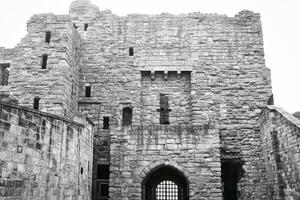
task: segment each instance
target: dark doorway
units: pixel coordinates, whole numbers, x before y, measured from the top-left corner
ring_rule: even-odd
[[[156,169],[155,169],[151,172],[149,174],[145,179],[143,182],[143,200],[188,200],[188,183],[186,179],[182,173],[173,167],[169,166],[163,166]]]
[[[109,165],[99,164],[97,166],[96,178],[95,193],[93,194],[95,198],[93,199],[97,199],[106,200],[109,198]]]
[[[242,163],[234,161],[223,161],[221,165],[221,175],[223,190],[223,199],[226,200],[238,200],[239,198],[238,185],[238,181],[239,181],[241,177],[243,172],[242,167]]]

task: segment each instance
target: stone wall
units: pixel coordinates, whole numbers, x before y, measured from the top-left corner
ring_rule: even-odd
[[[92,162],[93,133],[92,126],[88,121],[77,119],[78,122],[71,121],[60,117],[27,108],[4,103],[0,103],[0,199],[81,199],[89,200],[91,196]]]
[[[265,67],[261,24],[259,14],[248,11],[242,11],[234,17],[212,14],[193,13],[175,16],[170,14],[152,15],[130,15],[123,17],[116,16],[109,11],[100,11],[88,18],[83,13],[73,11],[71,15],[74,22],[79,25],[79,30],[85,45],[82,70],[83,76],[82,85],[92,85],[92,96],[85,99],[85,88],[81,87],[80,98],[92,101],[101,100],[103,112],[99,115],[101,119],[105,116],[109,116],[112,129],[121,127],[122,108],[130,105],[133,110],[133,125],[153,123],[158,123],[159,114],[158,109],[159,93],[167,93],[170,97],[170,102],[178,102],[183,105],[177,107],[177,103],[170,103],[171,124],[184,123],[195,125],[200,125],[204,123],[215,122],[220,124],[221,154],[222,160],[232,160],[243,163],[244,174],[239,183],[240,199],[250,199],[265,198],[266,193],[263,163],[261,159],[261,152],[258,117],[262,109],[271,95],[270,70]],[[177,75],[183,74],[190,71],[190,78],[185,85],[178,82],[170,84]],[[145,84],[143,73],[154,75],[154,80],[147,79],[149,84]],[[129,56],[129,47],[133,47],[134,55]],[[87,31],[83,30],[84,23],[89,23]],[[103,122],[100,119],[100,128]],[[179,94],[183,99],[178,98]]]
[[[259,14],[248,11],[242,11],[233,17],[214,14],[190,13],[177,16],[165,13],[158,15],[145,15],[133,14],[122,17],[114,15],[110,10],[100,11],[88,1],[78,0],[70,6],[70,14],[84,43],[80,99],[84,101],[101,101],[101,108],[99,124],[100,130],[103,125],[103,117],[107,115],[110,119],[110,129],[119,129],[122,125],[122,108],[130,106],[133,110],[133,125],[159,123],[159,93],[167,93],[170,98],[170,124],[182,124],[201,125],[205,123],[215,123],[220,124],[221,157],[223,161],[235,161],[243,164],[244,173],[239,182],[238,188],[241,199],[266,199],[266,193],[264,171],[264,164],[262,160],[258,118],[261,111],[266,104],[272,93],[271,89],[270,70],[265,67],[262,31]],[[92,89],[91,97],[85,97],[85,85],[90,85]],[[184,72],[190,73],[190,78],[185,79]],[[133,55],[128,54],[131,46],[133,50]],[[111,143],[104,140],[102,144]],[[84,30],[85,23],[89,26]],[[104,155],[99,152],[100,157]],[[181,75],[181,79],[176,78]]]
[[[95,125],[94,134],[94,179],[97,162],[109,164],[111,155],[113,159],[113,185],[111,198],[123,198],[120,194],[128,197],[129,193],[126,189],[117,187],[117,175],[127,177],[128,166],[116,159],[116,148],[128,153],[140,166],[145,166],[151,162],[151,142],[147,141],[141,147],[142,153],[133,151],[141,145],[129,143],[138,139],[131,138],[121,145],[119,136],[126,133],[140,137],[148,134],[151,140],[153,129],[150,125],[159,123],[159,94],[165,94],[169,96],[170,124],[160,131],[161,137],[169,136],[174,125],[183,124],[200,127],[204,124],[220,124],[218,131],[210,127],[212,140],[199,137],[193,145],[201,149],[201,144],[208,148],[205,144],[215,145],[215,138],[219,137],[220,154],[215,154],[221,162],[234,161],[242,164],[244,173],[238,184],[239,199],[267,199],[265,169],[262,157],[262,146],[258,119],[261,111],[271,95],[270,70],[265,67],[261,24],[259,14],[248,11],[242,11],[233,17],[214,14],[190,13],[177,16],[165,13],[158,15],[144,15],[134,14],[122,17],[114,15],[110,10],[101,11],[88,0],[76,0],[70,5],[69,15],[56,15],[50,14],[34,15],[28,22],[28,34],[14,50],[0,49],[0,60],[10,60],[11,66],[8,86],[0,87],[0,91],[18,100],[21,105],[32,107],[34,97],[40,97],[40,110],[73,119],[77,112],[87,115]],[[122,125],[122,111],[124,107],[132,108],[132,125],[143,129],[134,128],[124,132]],[[176,157],[185,153],[184,145],[190,144],[190,140],[178,140],[182,142],[165,151]],[[203,189],[201,195],[191,190],[191,199],[209,194],[203,190],[211,191],[218,199],[220,194],[219,188],[214,192],[205,182],[211,179],[204,179],[200,184]],[[41,60],[43,53],[48,55],[47,69],[41,69]],[[103,130],[104,117],[109,118],[109,130]],[[45,42],[45,31],[51,31],[51,39],[49,43]],[[182,128],[187,138],[194,136],[189,130]],[[86,86],[91,86],[91,97],[86,97]],[[201,166],[209,165],[211,160],[205,158]],[[194,157],[203,155],[193,151],[188,147]],[[220,184],[220,175],[218,170],[215,181]],[[138,162],[132,154],[142,156]],[[174,154],[175,146],[182,150]],[[179,166],[180,160],[171,164]],[[193,158],[188,162],[199,162]],[[162,156],[167,156],[161,151]],[[128,147],[133,149],[132,153]]]
[[[300,147],[300,120],[281,109],[274,106],[269,106],[263,110],[261,118],[260,131],[262,142],[263,157],[265,165],[267,182],[268,199],[286,199],[295,200],[300,199]]]
[[[158,110],[160,107],[160,94],[166,94],[169,100],[169,106],[171,109],[169,112],[169,118],[170,124],[191,124],[191,82],[190,72],[183,72],[178,76],[177,72],[169,73],[165,80],[163,72],[156,72],[154,80],[151,76],[150,72],[146,73],[143,72],[141,76],[142,76],[141,89],[141,120],[143,124],[159,124],[160,114]]]
[[[171,166],[179,170],[187,178],[189,185],[189,196],[191,200],[202,199],[211,199],[222,200],[221,180],[220,143],[218,135],[219,131],[218,127],[214,125],[192,126],[180,125],[150,125],[148,126],[133,126],[132,129],[124,129],[111,131],[111,148],[110,152],[111,156],[110,177],[110,199],[118,200],[123,199],[138,200],[142,200],[142,191],[144,178],[155,168],[162,166]]]
[[[11,60],[10,74],[9,78],[10,88],[10,94],[12,98],[18,99],[20,105],[33,108],[33,100],[36,96],[40,98],[40,110],[66,117],[72,119],[76,113],[79,89],[79,74],[82,50],[82,43],[79,35],[73,26],[68,15],[39,14],[33,16],[28,22],[27,27],[28,33],[15,48],[14,56]],[[42,70],[42,59],[43,55],[48,55],[47,66]],[[51,33],[50,42],[45,41],[47,31]]]

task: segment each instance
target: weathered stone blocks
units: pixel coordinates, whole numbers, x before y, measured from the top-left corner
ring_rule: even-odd
[[[92,124],[84,120],[80,120],[80,123],[68,120],[60,117],[18,106],[5,103],[0,103],[0,130],[1,134],[0,143],[0,199],[65,199],[69,198],[86,199],[90,199],[91,193],[91,181],[92,171],[91,167],[92,159],[93,135]],[[81,174],[80,168],[84,169]]]

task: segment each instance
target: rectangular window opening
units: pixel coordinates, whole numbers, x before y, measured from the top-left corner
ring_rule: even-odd
[[[88,27],[88,26],[87,22],[85,25],[84,23],[84,31],[87,31]]]
[[[34,98],[33,109],[38,110],[39,110],[39,104],[40,98],[38,97],[36,97]]]
[[[109,129],[109,117],[103,117],[103,129]]]
[[[85,89],[85,97],[91,97],[91,86],[86,86]]]
[[[165,94],[160,94],[160,109],[157,110],[160,112],[160,124],[170,124],[169,119],[169,111],[170,113],[171,109],[169,109],[169,100],[167,95]]]
[[[46,32],[45,41],[46,43],[50,43],[51,33],[52,32],[48,31]]]
[[[46,69],[47,65],[48,55],[46,54],[45,53],[42,57],[42,69]]]
[[[132,108],[128,107],[124,107],[122,110],[122,126],[131,126],[132,122]]]
[[[130,47],[129,50],[129,56],[133,56],[134,54],[134,52],[133,47]]]
[[[10,64],[6,63],[4,64],[0,64],[0,85],[4,86],[7,85],[8,85],[9,73]]]

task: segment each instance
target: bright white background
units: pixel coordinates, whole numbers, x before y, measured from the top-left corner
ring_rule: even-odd
[[[267,67],[271,68],[272,76],[272,84],[275,101],[275,105],[285,108],[287,111],[292,112],[300,111],[300,0],[92,0],[92,3],[96,4],[101,10],[110,9],[116,14],[123,16],[130,13],[157,14],[164,12],[175,14],[194,12],[211,13],[226,14],[229,16],[233,16],[243,9],[246,9],[261,13],[261,18],[263,26],[264,43],[266,64]],[[15,46],[26,33],[26,22],[33,14],[42,13],[68,14],[69,6],[72,0],[0,0],[0,46],[9,47]]]

